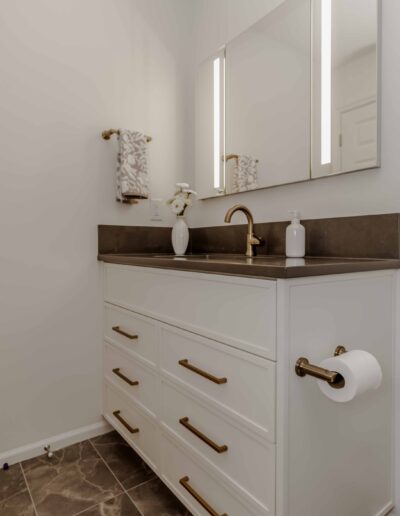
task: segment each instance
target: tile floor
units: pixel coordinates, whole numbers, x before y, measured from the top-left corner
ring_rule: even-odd
[[[55,452],[51,460],[45,455],[13,465],[6,471],[0,470],[0,516],[105,516],[192,516],[155,475],[152,471],[119,435],[114,431],[99,437],[76,444]]]

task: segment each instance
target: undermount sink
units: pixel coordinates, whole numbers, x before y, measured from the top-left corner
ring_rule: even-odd
[[[195,255],[154,255],[155,258],[165,258],[185,260],[207,260],[212,259],[213,255],[207,254],[201,254],[197,255],[193,254]]]
[[[280,266],[284,265],[289,266],[298,266],[305,265],[305,259],[286,259],[285,257],[273,255],[269,256],[265,255],[261,256],[248,257],[240,254],[214,254],[210,254],[193,254],[178,256],[180,255],[153,255],[154,258],[158,258],[184,262],[213,262],[242,265],[259,265]]]
[[[282,257],[274,256],[265,256],[255,257],[249,258],[244,255],[236,254],[200,254],[178,255],[169,255],[166,254],[162,255],[153,255],[154,258],[163,258],[184,261],[218,261],[240,263],[253,263],[258,261],[269,262],[278,260],[282,260]]]

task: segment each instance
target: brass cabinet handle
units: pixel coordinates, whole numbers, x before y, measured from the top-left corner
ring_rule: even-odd
[[[114,417],[132,434],[137,433],[139,432],[139,428],[134,428],[127,422],[125,420],[120,414],[121,414],[121,411],[119,410],[113,412]]]
[[[112,330],[117,333],[124,336],[129,339],[133,340],[134,339],[138,339],[138,335],[131,334],[123,330],[118,326],[114,326],[113,328],[112,326]]]
[[[217,384],[223,384],[227,383],[228,379],[224,377],[222,378],[218,378],[200,369],[189,363],[188,359],[181,359],[183,360],[179,360],[179,365],[180,365],[205,378]]]
[[[191,432],[208,445],[214,450],[218,453],[222,453],[227,451],[229,446],[225,445],[219,445],[214,442],[201,432],[190,424],[189,422],[189,418],[188,417],[184,417],[179,420],[180,424],[182,425]]]
[[[189,483],[190,479],[187,475],[179,480],[180,483],[186,491],[188,491],[195,500],[212,516],[228,516],[226,513],[219,515],[205,500],[202,496],[197,493]]]
[[[112,370],[112,372],[124,381],[131,386],[135,386],[139,385],[139,381],[133,381],[131,380],[122,373],[120,372],[120,368],[116,368]]]

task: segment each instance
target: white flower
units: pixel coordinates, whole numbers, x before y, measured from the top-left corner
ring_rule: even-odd
[[[171,208],[174,214],[180,214],[184,209],[186,204],[184,199],[182,197],[178,197],[173,200],[171,204]]]
[[[176,187],[183,189],[185,188],[189,188],[189,184],[185,183],[176,183]]]
[[[183,192],[188,194],[197,195],[197,192],[188,188],[184,188],[183,191]]]

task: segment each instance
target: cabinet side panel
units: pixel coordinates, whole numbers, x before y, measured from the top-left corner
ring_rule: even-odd
[[[291,282],[288,290],[289,330],[287,335],[288,411],[288,462],[289,466],[288,495],[288,515],[296,516],[376,516],[392,503],[393,359],[394,325],[394,273],[357,274]],[[294,371],[296,360],[303,356],[316,364],[332,356],[337,345],[344,345],[348,350],[359,349],[372,353],[378,360],[383,370],[383,383],[378,390],[369,392],[350,402],[342,404],[331,401],[322,394],[314,378],[297,376]]]

